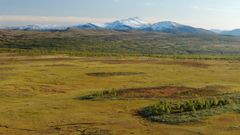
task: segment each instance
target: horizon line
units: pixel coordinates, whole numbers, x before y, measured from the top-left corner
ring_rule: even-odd
[[[107,23],[118,20],[121,20],[133,18],[138,18],[146,22],[151,24],[161,22],[167,21],[176,22],[180,24],[187,25],[199,28],[203,28],[209,30],[215,30],[213,29],[220,30],[232,30],[240,28],[240,27],[218,28],[212,26],[212,27],[197,26],[193,24],[190,23],[193,21],[187,20],[178,21],[173,20],[165,19],[157,17],[140,17],[136,16],[134,17],[116,18],[104,18],[90,17],[86,17],[66,16],[31,16],[25,15],[27,16],[19,15],[0,15],[0,28],[3,27],[13,27],[31,25],[50,25],[67,26],[71,26],[79,24],[90,23],[98,24],[99,25]]]

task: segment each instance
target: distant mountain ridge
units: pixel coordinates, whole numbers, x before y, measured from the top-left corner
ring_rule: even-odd
[[[240,36],[240,27],[239,29],[227,30],[226,30],[212,29],[211,31],[215,33],[220,35],[233,36]]]
[[[40,31],[49,30],[56,30],[73,29],[92,30],[105,29],[109,30],[126,31],[137,30],[149,32],[160,32],[177,34],[178,33],[198,34],[214,34],[214,32],[205,29],[199,28],[194,27],[177,23],[176,22],[166,21],[154,23],[148,23],[137,17],[133,17],[133,18],[118,20],[108,23],[102,24],[104,25],[99,25],[92,23],[88,23],[67,27],[61,27],[54,25],[31,25],[16,27],[11,27],[6,29],[19,30],[42,30]]]
[[[219,34],[225,35],[238,36],[240,36],[240,29],[235,29],[233,30],[227,31],[223,31]]]
[[[38,30],[42,31],[51,30],[62,30],[66,29],[66,27],[62,27],[55,25],[47,25],[35,24],[33,25],[20,26],[16,27],[7,27],[4,29],[19,30]]]

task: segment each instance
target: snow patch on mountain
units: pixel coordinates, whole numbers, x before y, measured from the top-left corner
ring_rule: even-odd
[[[7,27],[7,29],[18,30],[60,30],[65,29],[65,27],[61,27],[56,25],[46,24],[43,25],[39,24],[36,24],[32,25],[21,26],[13,27]]]
[[[87,24],[82,24],[74,26],[73,27],[73,28],[82,29],[89,29],[87,30],[94,29],[100,29],[101,27],[95,24],[91,23],[85,23]]]
[[[154,30],[159,30],[160,31],[166,29],[170,29],[179,27],[184,26],[175,22],[167,21],[165,21],[163,22],[156,23],[151,25],[151,28]]]
[[[131,18],[119,20],[109,23],[106,23],[104,26],[105,28],[115,30],[113,29],[118,30],[131,30],[139,28],[147,24],[147,23],[140,19],[141,18],[136,17],[132,18]]]
[[[134,17],[134,18],[123,19],[119,21],[123,24],[131,27],[137,28],[147,24],[149,24],[137,17]]]

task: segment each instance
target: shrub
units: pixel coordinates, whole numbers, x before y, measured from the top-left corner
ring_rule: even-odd
[[[190,100],[179,103],[167,102],[160,102],[159,104],[144,108],[140,113],[145,116],[151,115],[154,116],[162,115],[167,114],[174,114],[188,112],[195,113],[200,110],[208,109],[218,107],[220,107],[231,103],[231,100],[229,99],[219,99],[215,97],[214,98],[208,99],[204,99]]]

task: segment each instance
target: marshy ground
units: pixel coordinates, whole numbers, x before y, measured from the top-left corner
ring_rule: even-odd
[[[120,135],[134,134],[139,135],[143,134],[176,135],[239,135],[240,131],[240,112],[229,112],[215,115],[197,122],[177,124],[167,124],[156,122],[152,122],[138,115],[137,111],[142,108],[153,105],[162,100],[179,100],[198,97],[219,96],[226,94],[236,93],[240,92],[240,63],[236,60],[200,60],[178,59],[135,57],[73,57],[61,55],[45,56],[20,56],[13,54],[5,54],[0,54],[0,135],[54,135],[58,134],[67,135],[83,134],[98,135]],[[97,100],[80,100],[79,97],[91,94],[97,92],[101,92],[107,90],[124,90],[121,94],[114,98],[101,99]]]

